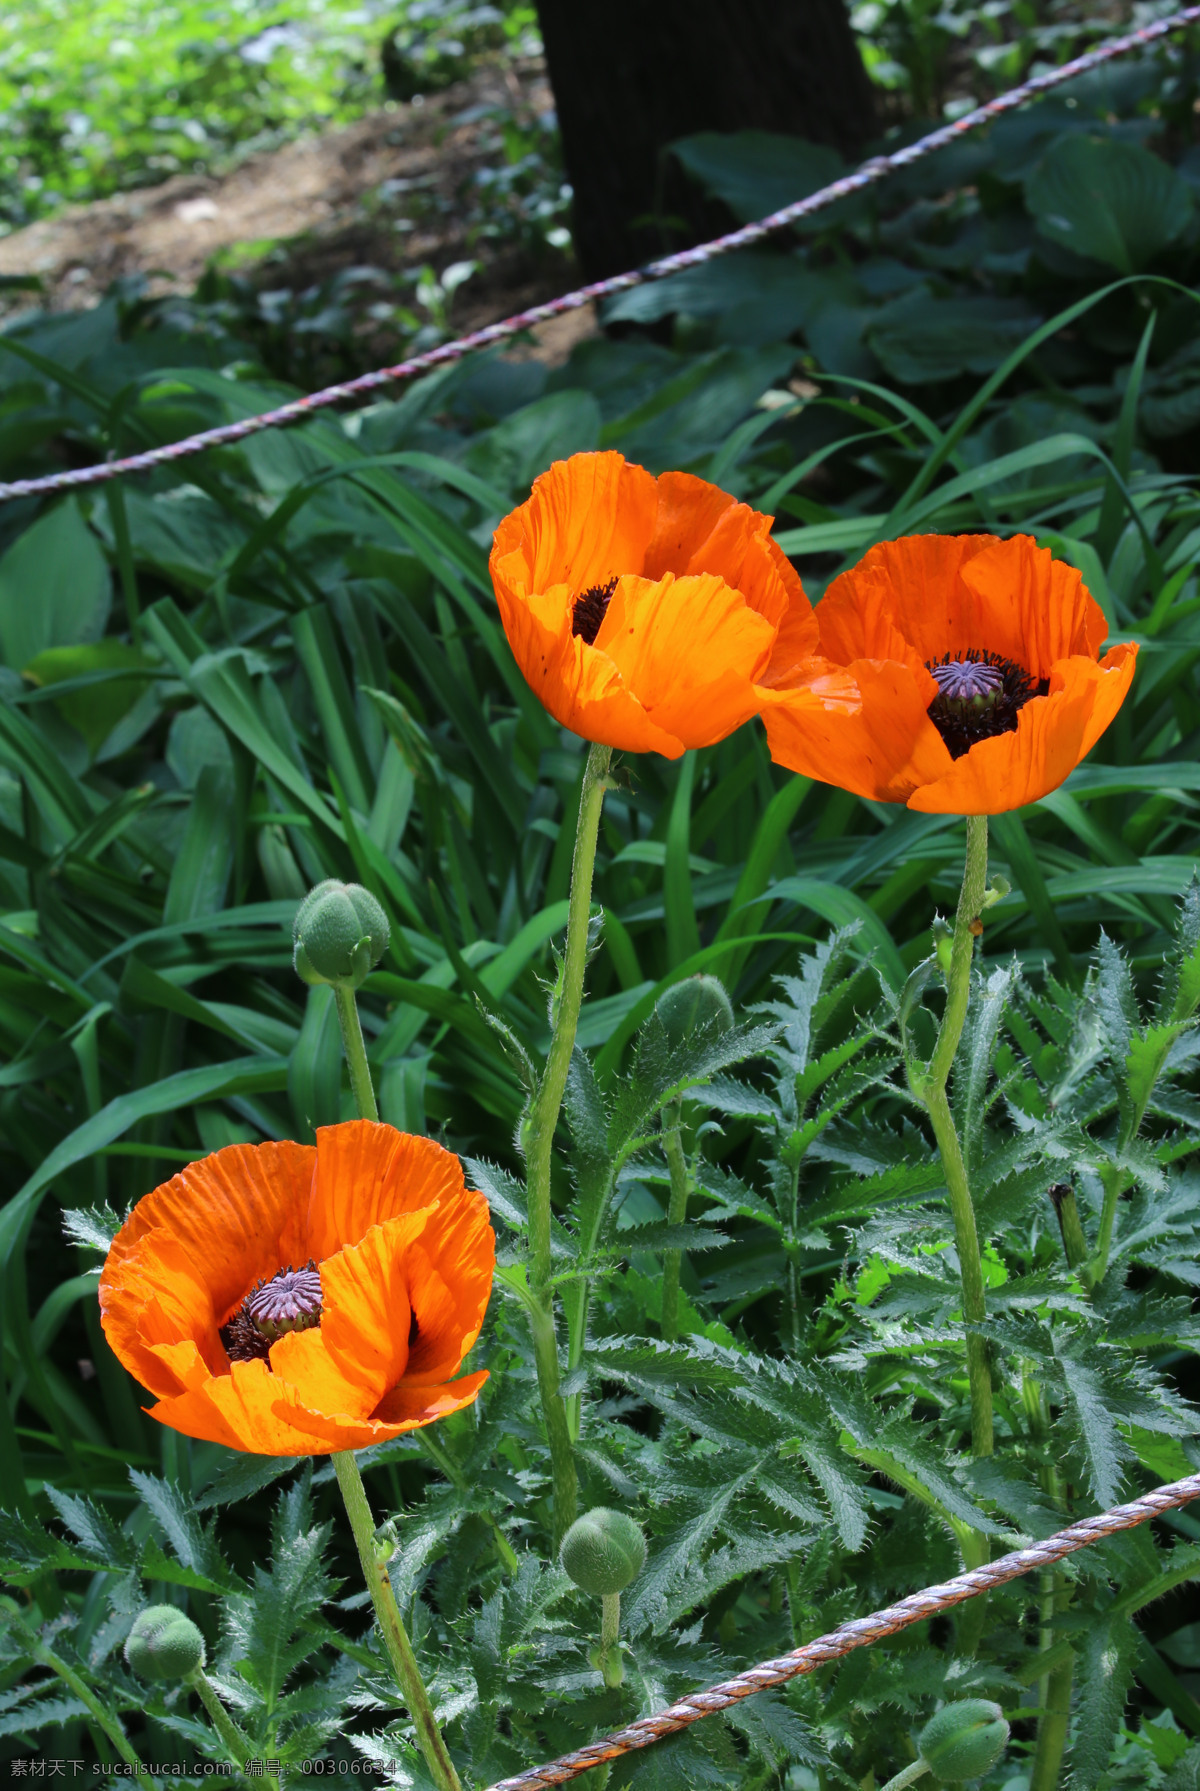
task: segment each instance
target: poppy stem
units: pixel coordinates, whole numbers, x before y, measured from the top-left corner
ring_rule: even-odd
[[[334,987],[337,1010],[355,1103],[360,1117],[375,1122],[380,1118],[354,990],[338,983]]]
[[[395,1599],[386,1562],[380,1560],[374,1545],[374,1523],[362,1478],[353,1451],[334,1451],[330,1458],[338,1479],[379,1628],[397,1682],[414,1725],[415,1737],[439,1791],[461,1791],[461,1784],[442,1735]]]
[[[197,1668],[184,1682],[197,1693],[220,1737],[233,1764],[244,1769],[253,1755],[253,1749],[248,1739],[235,1723],[223,1706],[216,1690],[202,1668]],[[264,1783],[279,1791],[277,1776],[263,1772]]]
[[[680,1117],[681,1103],[674,1103],[663,1113],[664,1131],[664,1146],[670,1177],[670,1190],[667,1219],[669,1226],[681,1226],[685,1223],[689,1191],[688,1167],[681,1134]],[[678,1335],[678,1305],[683,1252],[679,1248],[664,1251],[662,1293],[662,1337],[669,1342],[674,1342]]]
[[[986,1318],[985,1293],[978,1233],[967,1169],[947,1094],[947,1085],[964,1027],[968,1007],[975,934],[985,901],[988,841],[987,817],[968,815],[965,870],[952,939],[946,1005],[935,1048],[920,1090],[931,1120],[942,1161],[953,1222],[961,1277],[964,1321],[967,1327],[966,1352],[970,1391],[972,1453],[977,1457],[992,1455],[994,1444],[991,1377],[985,1341],[978,1330]]]
[[[589,946],[592,885],[598,832],[612,749],[595,742],[590,746],[582,780],[572,868],[565,952],[551,1007],[552,1033],[546,1064],[523,1129],[527,1177],[531,1322],[540,1395],[550,1444],[554,1499],[554,1527],[556,1544],[576,1517],[577,1481],[564,1402],[561,1395],[551,1278],[551,1164],[554,1138],[575,1042]]]
[[[880,1791],[899,1791],[913,1784],[930,1771],[928,1764],[919,1758],[892,1778],[882,1787]]]
[[[16,1632],[22,1649],[32,1660],[54,1672],[85,1707],[123,1760],[138,1773],[146,1772],[145,1767],[130,1742],[116,1713],[108,1709],[94,1693],[80,1674],[54,1650],[46,1645],[28,1624],[14,1612],[0,1609],[0,1620]]]

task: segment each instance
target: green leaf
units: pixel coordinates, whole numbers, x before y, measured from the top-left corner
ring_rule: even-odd
[[[888,374],[905,385],[922,386],[928,382],[954,378],[964,373],[988,373],[997,367],[1040,321],[1022,299],[982,296],[932,300],[926,291],[907,294],[879,312],[869,326],[865,338]]]
[[[111,580],[106,560],[83,520],[76,502],[70,499],[45,512],[7,549],[0,561],[0,661],[20,672],[48,648],[76,647],[85,642],[98,642],[104,631],[111,605]]]
[[[54,705],[60,715],[85,739],[93,758],[117,725],[150,686],[149,678],[135,675],[157,664],[142,650],[110,638],[94,642],[46,647],[23,666],[24,677],[40,688],[70,683],[75,687],[56,696]]]
[[[1100,1791],[1100,1787],[1108,1783],[1107,1774],[1134,1676],[1138,1647],[1138,1632],[1128,1618],[1115,1617],[1090,1624],[1083,1643],[1078,1677],[1079,1699],[1070,1760],[1072,1786],[1081,1791]]]
[[[674,141],[669,151],[705,190],[723,201],[740,221],[754,221],[809,195],[836,179],[845,166],[835,149],[800,138],[766,131],[748,130],[730,133],[704,132]],[[828,211],[813,223],[819,228],[827,228],[834,220]]]
[[[1110,138],[1078,135],[1061,138],[1053,144],[1026,184],[1027,200],[1042,234],[1086,258],[1107,264],[1125,275],[1140,271],[1181,235],[1192,216],[1192,199],[1189,187],[1163,160],[1139,145]]]

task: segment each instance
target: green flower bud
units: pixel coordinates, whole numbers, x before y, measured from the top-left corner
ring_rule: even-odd
[[[980,1777],[996,1764],[1007,1746],[1010,1731],[999,1704],[984,1699],[968,1699],[945,1706],[923,1727],[917,1743],[920,1756],[941,1781],[953,1783]]]
[[[140,1678],[151,1681],[180,1681],[204,1666],[206,1654],[203,1636],[197,1626],[174,1605],[156,1605],[143,1610],[136,1619],[125,1644],[125,1658],[128,1665]]]
[[[387,949],[390,933],[387,917],[377,900],[362,886],[329,879],[316,886],[301,903],[294,920],[294,968],[304,982],[358,988]]]
[[[711,975],[699,974],[684,979],[668,988],[659,999],[655,1011],[673,1048],[680,1046],[701,1026],[721,1036],[731,1030],[734,1024],[734,1014],[728,995],[720,981]]]
[[[634,1580],[643,1567],[646,1556],[645,1537],[636,1522],[623,1513],[604,1507],[596,1507],[577,1519],[567,1532],[562,1544],[560,1556],[562,1567],[581,1590],[599,1596],[618,1594]]]

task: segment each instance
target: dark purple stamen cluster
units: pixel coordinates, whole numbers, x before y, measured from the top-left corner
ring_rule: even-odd
[[[1033,697],[1046,694],[1048,683],[1035,681],[1020,665],[993,652],[971,649],[954,659],[948,654],[926,666],[938,685],[938,693],[927,711],[954,759],[962,757],[978,742],[1015,729],[1020,709]]]
[[[287,1333],[316,1327],[321,1323],[322,1291],[319,1270],[311,1257],[307,1264],[296,1270],[289,1265],[269,1279],[260,1279],[245,1298],[238,1310],[220,1330],[221,1340],[231,1361],[261,1360],[269,1363],[270,1345]]]
[[[572,616],[572,634],[584,639],[587,644],[593,644],[604,620],[608,607],[619,580],[614,577],[605,584],[590,587],[575,600]]]

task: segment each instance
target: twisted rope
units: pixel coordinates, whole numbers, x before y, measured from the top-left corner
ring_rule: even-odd
[[[876,1613],[846,1622],[828,1634],[776,1659],[766,1661],[549,1763],[495,1783],[487,1791],[548,1791],[595,1767],[652,1744],[755,1693],[779,1685],[1034,1570],[1056,1563],[1067,1555],[1200,1497],[1199,1474],[1158,1488],[1129,1503],[1082,1520],[1041,1541],[933,1587],[908,1596]]]
[[[536,325],[634,287],[663,278],[753,244],[852,195],[921,160],[1018,106],[1114,59],[1200,21],[1200,5],[1193,5],[1127,34],[1033,78],[897,151],[869,160],[853,172],[774,213],[706,243],[658,259],[641,268],[588,284],[384,369],[373,371],[256,415],[210,429],[140,453],[42,477],[0,483],[0,501],[93,485],[126,473],[139,473],[210,448],[234,444],[264,429],[292,424],[328,407],[365,396],[385,386],[451,363],[474,351],[503,342]]]

